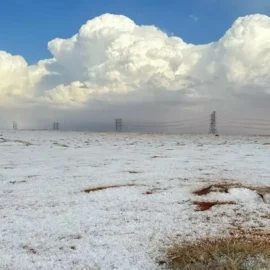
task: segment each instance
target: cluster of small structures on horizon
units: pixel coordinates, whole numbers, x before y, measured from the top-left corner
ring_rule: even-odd
[[[216,115],[216,111],[214,111],[210,116],[210,123],[209,134],[215,135],[216,136],[220,136],[218,135],[217,126]],[[115,131],[118,132],[122,132],[124,127],[123,120],[122,118],[119,118],[115,119]],[[60,129],[60,123],[58,122],[53,122],[52,129],[56,131]],[[18,126],[16,122],[13,122],[13,130],[18,130]]]

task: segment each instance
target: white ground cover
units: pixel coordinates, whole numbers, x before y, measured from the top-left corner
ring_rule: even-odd
[[[61,269],[127,269],[163,269],[157,262],[165,259],[165,247],[169,244],[171,239],[194,240],[202,237],[225,235],[238,226],[249,229],[270,229],[270,219],[265,217],[270,214],[270,196],[266,195],[264,200],[254,191],[247,188],[231,188],[228,193],[213,192],[204,196],[196,196],[191,192],[214,183],[230,182],[243,184],[245,186],[270,186],[270,137],[221,137],[186,135],[122,134],[39,131],[0,131],[0,255],[0,270]],[[234,201],[233,205],[217,205],[206,211],[199,211],[193,201]],[[87,193],[83,189],[112,185],[130,185]]]

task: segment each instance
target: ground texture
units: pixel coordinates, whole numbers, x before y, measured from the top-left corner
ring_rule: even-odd
[[[0,232],[0,269],[6,270],[67,269],[121,269],[125,270],[146,269],[163,269],[167,260],[166,251],[173,241],[194,241],[201,238],[237,235],[244,231],[251,231],[260,236],[268,234],[270,229],[270,137],[223,137],[175,135],[133,134],[107,134],[68,132],[23,131],[1,131],[0,136]]]

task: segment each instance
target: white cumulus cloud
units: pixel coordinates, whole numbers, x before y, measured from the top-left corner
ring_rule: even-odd
[[[32,98],[34,94],[36,84],[47,71],[45,69],[42,65],[33,66],[29,66],[23,57],[19,56],[14,56],[4,51],[0,51],[0,105],[4,107],[10,106],[15,104],[17,99],[28,98]]]
[[[267,85],[269,77],[270,27],[270,18],[262,15],[255,15],[239,18],[228,31],[219,41],[201,46],[186,44],[181,38],[169,36],[154,26],[138,26],[127,17],[109,14],[105,14],[86,23],[77,34],[69,39],[55,39],[49,43],[49,49],[54,57],[52,62],[46,66],[48,70],[55,73],[56,83],[61,78],[61,84],[54,86],[43,94],[58,102],[73,104],[79,102],[86,102],[96,97],[105,99],[108,93],[125,94],[133,92],[135,96],[150,96],[162,89],[170,96],[172,91],[177,91],[183,99],[215,96],[226,97],[230,92],[251,91],[250,85],[259,86],[263,93],[268,93]]]
[[[210,44],[200,45],[187,44],[180,37],[170,36],[154,26],[138,25],[130,19],[121,15],[104,14],[87,22],[75,35],[67,39],[56,38],[48,43],[48,48],[52,55],[51,59],[43,60],[34,66],[28,66],[25,60],[20,56],[13,56],[5,52],[0,52],[0,90],[1,104],[8,99],[26,98],[37,104],[52,104],[56,106],[68,108],[77,106],[90,108],[100,103],[109,105],[127,103],[151,103],[171,105],[181,105],[181,109],[199,106],[204,107],[208,104],[212,108],[226,104],[226,106],[248,103],[255,106],[262,100],[270,100],[269,84],[270,80],[270,20],[268,16],[256,14],[237,19],[232,26],[221,39]]]

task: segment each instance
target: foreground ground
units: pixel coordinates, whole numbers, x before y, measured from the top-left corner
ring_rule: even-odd
[[[64,132],[16,131],[1,131],[0,136],[0,232],[0,269],[6,270],[57,269],[121,269],[125,270],[140,269],[162,269],[166,260],[166,247],[176,239],[192,241],[204,237],[211,237],[236,234],[243,230],[249,230],[267,234],[270,228],[270,193],[267,188],[270,184],[270,137],[223,137],[175,135],[107,134]]]

